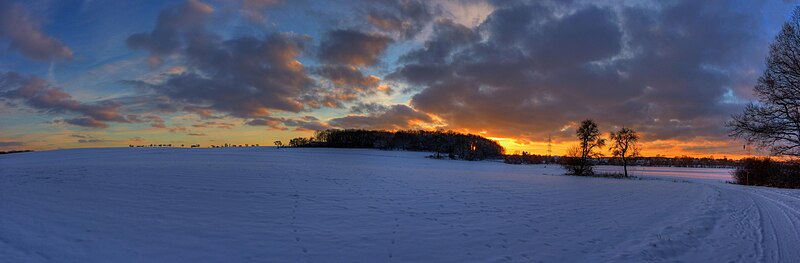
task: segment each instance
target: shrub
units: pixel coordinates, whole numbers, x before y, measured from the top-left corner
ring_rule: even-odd
[[[800,188],[800,163],[794,162],[786,162],[776,161],[769,158],[747,158],[742,160],[733,173],[735,183],[745,185],[766,186],[784,188]]]
[[[587,165],[582,158],[578,157],[565,156],[559,159],[560,165],[566,170],[568,175],[577,175],[581,176],[584,175],[588,176],[593,174],[593,166]]]
[[[559,159],[559,164],[566,170],[568,175],[589,176],[594,174],[593,168],[594,164],[592,159],[582,156],[581,152],[581,148],[578,146],[573,146],[567,150],[566,155]]]
[[[593,169],[594,163],[592,159],[603,155],[597,151],[605,145],[605,139],[601,138],[601,134],[596,123],[591,118],[583,121],[576,131],[576,135],[579,141],[578,145],[570,148],[565,159],[561,163],[562,167],[567,170],[568,174],[582,176],[589,175],[593,175]]]

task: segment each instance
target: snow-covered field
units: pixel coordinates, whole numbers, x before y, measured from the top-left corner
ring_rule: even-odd
[[[634,168],[633,173],[643,180],[624,180],[562,176],[560,168],[553,166],[506,165],[501,163],[434,160],[425,158],[426,153],[367,150],[327,149],[281,149],[263,148],[193,149],[123,148],[109,149],[79,149],[0,155],[0,262],[56,261],[77,262],[424,262],[631,262],[656,261],[717,262],[800,262],[800,191],[730,185],[726,169]]]

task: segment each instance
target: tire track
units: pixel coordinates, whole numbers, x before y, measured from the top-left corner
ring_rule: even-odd
[[[731,204],[740,213],[746,213],[754,207],[754,211],[750,212],[753,216],[742,218],[744,225],[739,227],[752,229],[755,234],[755,246],[759,262],[800,262],[800,252],[797,248],[797,244],[800,244],[800,233],[798,233],[798,225],[800,225],[800,209],[785,201],[785,199],[798,200],[793,196],[779,192],[775,189],[766,189],[759,187],[732,185],[721,185],[707,184],[707,185],[728,193]],[[751,205],[744,209],[739,199],[746,198]]]
[[[798,234],[797,221],[800,221],[798,210],[777,199],[768,197],[768,195],[758,190],[750,192],[750,193],[761,199],[766,201],[767,204],[771,205],[775,209],[760,209],[761,213],[767,212],[769,218],[770,228],[773,232],[772,234],[775,245],[776,262],[781,262],[786,259],[786,262],[797,262],[800,258],[797,252],[796,246],[800,243],[800,234]],[[780,231],[783,229],[788,229],[788,231]],[[790,228],[784,226],[790,225]]]

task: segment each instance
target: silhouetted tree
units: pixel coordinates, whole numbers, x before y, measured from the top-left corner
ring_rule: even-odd
[[[305,147],[309,146],[310,142],[310,140],[309,138],[297,137],[299,138],[294,138],[289,141],[289,146],[294,147]]]
[[[279,148],[283,147],[283,143],[280,141],[274,141],[274,145],[278,148]]]
[[[568,152],[568,157],[572,157],[565,160],[564,167],[571,173],[575,175],[589,175],[593,174],[593,164],[591,159],[601,155],[595,151],[605,145],[605,139],[601,138],[599,130],[596,123],[591,118],[583,121],[576,131],[576,135],[579,141],[579,146],[571,150],[574,152]]]
[[[770,51],[766,61],[766,69],[754,88],[758,103],[752,103],[747,106],[743,113],[735,115],[729,124],[732,136],[754,143],[761,148],[768,149],[775,155],[800,156],[800,7],[796,7],[791,18],[784,26],[770,46]]]
[[[638,149],[637,144],[639,137],[636,131],[628,128],[623,127],[617,132],[612,132],[610,135],[612,155],[616,157],[620,157],[622,159],[622,163],[624,170],[624,176],[628,178],[627,166],[628,164],[627,159],[634,156],[638,155]]]

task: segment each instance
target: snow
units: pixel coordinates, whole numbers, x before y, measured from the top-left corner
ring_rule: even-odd
[[[629,175],[637,177],[651,177],[666,179],[672,178],[695,179],[692,181],[706,181],[729,182],[733,180],[732,175],[733,169],[723,168],[702,168],[680,167],[649,167],[629,166],[628,171]],[[623,167],[619,166],[598,166],[594,169],[599,173],[623,173]]]
[[[189,262],[534,262],[631,262],[654,261],[726,262],[800,262],[800,191],[742,186],[725,183],[730,177],[726,169],[654,168],[632,168],[632,173],[643,179],[629,180],[564,176],[561,168],[551,165],[510,165],[490,161],[476,162],[424,159],[427,153],[348,149],[306,149],[258,147],[215,149],[141,148],[77,149],[0,155],[0,262],[66,261],[71,262],[140,262],[144,261]]]

